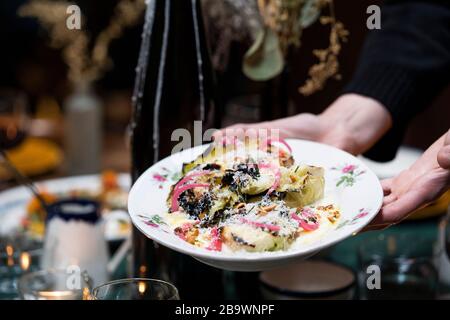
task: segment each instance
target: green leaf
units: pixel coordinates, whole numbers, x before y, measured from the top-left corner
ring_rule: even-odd
[[[170,179],[173,181],[178,181],[180,178],[181,180],[182,174],[181,172],[176,172],[172,174],[171,175]]]
[[[247,52],[244,57],[242,70],[247,77],[255,81],[265,81],[274,78],[282,72],[284,65],[284,59],[279,44],[278,36],[269,28],[265,28],[259,32],[254,43]]]
[[[335,228],[338,229],[339,229],[349,224],[349,220],[346,220],[342,222]]]
[[[346,177],[341,177],[337,183],[336,186],[338,187],[343,183],[344,183],[346,179],[344,178]]]
[[[151,221],[155,223],[155,224],[162,225],[167,225],[163,220],[163,218],[158,215],[154,215],[150,220]]]
[[[306,28],[310,26],[317,21],[320,16],[321,11],[317,3],[317,0],[306,0],[302,8],[302,10],[300,16],[300,24],[302,28]]]

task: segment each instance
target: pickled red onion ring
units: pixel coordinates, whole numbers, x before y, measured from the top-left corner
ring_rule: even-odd
[[[179,207],[178,200],[179,195],[183,192],[189,189],[196,188],[209,188],[209,184],[188,184],[190,185],[185,185],[178,188],[174,190],[172,197],[171,206],[171,211],[173,212],[177,211]]]
[[[264,223],[260,223],[253,221],[248,220],[244,218],[242,218],[241,221],[243,223],[251,225],[255,227],[264,228],[266,228],[271,231],[279,231],[280,229],[280,227],[278,226]]]
[[[315,215],[313,211],[309,208],[302,208],[300,212],[301,216],[307,218],[311,217]]]
[[[218,229],[219,228],[215,227],[211,229],[211,236],[212,240],[210,244],[206,249],[208,250],[217,251],[221,251],[222,249],[222,242],[220,238],[220,234]]]
[[[175,185],[174,190],[178,189],[179,188],[184,184],[193,178],[197,176],[202,176],[210,173],[210,171],[208,170],[203,170],[201,171],[195,172],[187,175],[182,179]]]
[[[269,190],[268,190],[267,194],[270,194],[275,191],[278,186],[279,186],[281,178],[281,173],[279,167],[273,164],[269,163],[270,164],[261,163],[257,165],[260,167],[258,168],[264,168],[271,169],[275,176],[275,180],[273,184]]]
[[[288,143],[287,143],[285,139],[281,138],[268,138],[265,142],[266,145],[271,145],[273,141],[274,142],[278,142],[282,144],[288,149],[290,153],[292,153],[292,149]]]
[[[308,222],[304,220],[300,220],[300,226],[306,231],[313,231],[317,229],[318,229],[319,225],[320,224],[316,223],[311,224]]]
[[[291,213],[291,217],[298,222],[300,227],[301,227],[306,231],[312,231],[316,230],[319,226],[319,223],[310,223],[305,219],[300,217],[295,213]]]

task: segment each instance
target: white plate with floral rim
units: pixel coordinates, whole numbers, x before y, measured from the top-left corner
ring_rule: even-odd
[[[291,147],[293,156],[296,162],[325,168],[325,198],[332,198],[334,204],[340,208],[341,216],[335,227],[313,241],[282,251],[254,253],[244,252],[222,252],[212,251],[189,244],[175,235],[169,227],[164,218],[165,214],[168,210],[166,200],[171,187],[181,176],[182,164],[193,160],[206,149],[208,145],[199,146],[172,155],[160,161],[144,172],[134,184],[129,194],[128,207],[134,225],[144,234],[158,243],[174,250],[191,256],[209,265],[222,269],[238,271],[259,271],[281,266],[293,261],[306,258],[348,237],[354,235],[370,222],[381,208],[383,196],[382,188],[376,175],[361,161],[348,153],[327,145],[308,141],[293,139],[286,140]]]

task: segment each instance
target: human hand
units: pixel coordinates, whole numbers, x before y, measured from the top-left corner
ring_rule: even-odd
[[[450,130],[446,136],[442,137],[436,142],[408,169],[393,178],[382,181],[383,190],[385,194],[381,211],[365,229],[365,231],[371,230],[382,229],[403,220],[410,214],[416,210],[423,207],[436,200],[450,188]]]
[[[450,130],[449,130],[446,135],[444,139],[444,146],[440,149],[438,153],[437,160],[440,166],[445,169],[450,170]]]
[[[344,150],[353,154],[359,154],[369,149],[391,126],[391,119],[387,110],[378,102],[370,98],[354,94],[346,94],[337,99],[331,106],[320,115],[316,115],[305,113],[277,120],[251,124],[236,124],[230,127],[226,128],[215,134],[215,138],[221,135],[232,136],[236,136],[241,139],[245,136],[252,136],[248,131],[261,129],[274,130],[279,130],[279,134],[280,138],[298,138],[325,143]]]

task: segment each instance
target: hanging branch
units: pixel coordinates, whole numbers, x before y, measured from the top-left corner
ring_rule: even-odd
[[[323,89],[328,79],[333,78],[340,81],[341,77],[339,73],[339,63],[338,56],[341,50],[342,42],[346,42],[349,34],[348,30],[346,30],[342,22],[336,20],[333,2],[332,0],[321,0],[325,3],[328,3],[330,12],[330,16],[324,16],[320,18],[321,25],[330,25],[331,29],[329,39],[329,46],[324,49],[319,49],[313,50],[313,55],[319,59],[319,63],[312,65],[308,72],[309,77],[306,81],[304,85],[299,88],[299,92],[304,95],[307,96],[311,95],[316,92]]]

